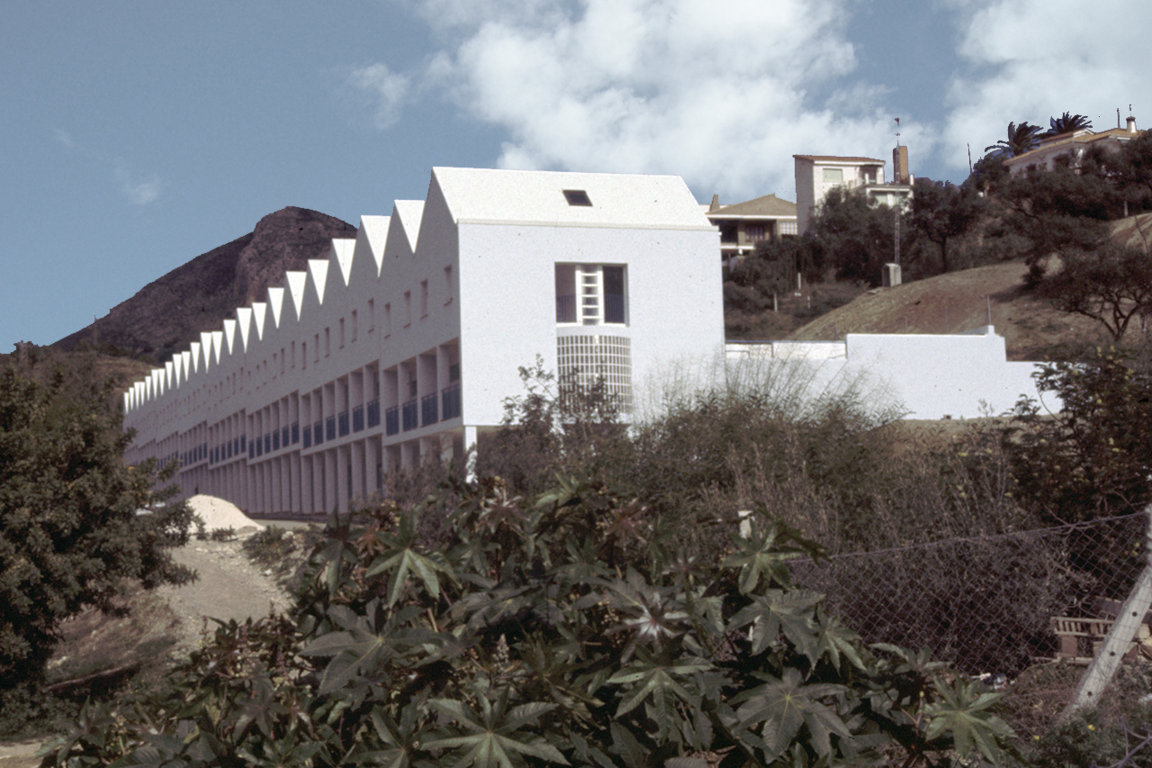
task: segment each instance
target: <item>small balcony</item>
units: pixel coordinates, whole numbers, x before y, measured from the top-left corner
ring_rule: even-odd
[[[432,393],[424,396],[421,400],[421,426],[428,426],[437,422],[439,418],[438,397],[436,393]]]
[[[349,412],[346,410],[339,414],[338,418],[339,436],[342,437],[347,436],[350,432],[350,427]]]
[[[380,424],[380,404],[378,399],[374,399],[367,404],[367,426],[370,428],[378,427]]]
[[[356,405],[352,411],[352,428],[353,432],[360,432],[365,428],[364,409],[364,405]]]
[[[418,413],[418,401],[414,399],[403,404],[402,409],[402,424],[404,432],[415,429],[419,426]]]
[[[441,419],[447,420],[459,417],[461,414],[461,399],[460,384],[454,383],[443,389],[441,393]]]
[[[385,411],[385,432],[389,436],[397,434],[400,430],[400,415],[398,406],[392,406]]]
[[[336,431],[336,417],[334,416],[328,416],[325,421],[325,439],[329,441],[336,439],[337,434]]]

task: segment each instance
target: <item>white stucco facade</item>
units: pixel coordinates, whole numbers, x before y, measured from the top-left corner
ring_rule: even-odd
[[[1060,403],[1054,396],[1040,397],[1033,378],[1038,363],[1007,361],[1004,337],[997,335],[991,325],[956,334],[847,334],[842,341],[747,343],[727,344],[728,369],[737,373],[745,386],[764,388],[763,379],[768,377],[774,386],[793,386],[808,400],[848,392],[855,393],[868,408],[909,419],[976,418],[1003,414],[1013,408],[1021,396],[1039,400],[1052,411],[1059,411]]]
[[[125,426],[136,431],[125,460],[180,460],[178,482],[185,494],[207,493],[225,498],[252,513],[340,511],[383,488],[388,473],[433,459],[461,458],[504,418],[504,399],[523,393],[518,371],[540,358],[548,371],[601,377],[635,420],[660,412],[672,395],[715,386],[746,386],[796,401],[853,390],[865,405],[911,418],[975,417],[1009,410],[1021,395],[1036,396],[1031,363],[1007,363],[1003,339],[990,328],[956,335],[849,334],[845,340],[724,345],[719,234],[679,177],[435,168],[424,201],[396,201],[389,216],[363,216],[355,238],[334,240],[328,258],[309,261],[307,271],[290,272],[263,300],[241,308],[124,394]]]
[[[391,216],[364,216],[355,239],[334,240],[329,258],[310,261],[308,271],[288,273],[263,301],[244,307],[124,394],[125,424],[137,432],[125,460],[179,459],[182,491],[215,494],[255,513],[327,511],[375,493],[393,467],[413,467],[428,458],[462,457],[482,432],[501,423],[504,400],[523,391],[517,370],[541,357],[547,370],[602,376],[625,404],[632,400],[632,385],[677,359],[714,359],[724,348],[718,234],[679,177],[435,168],[425,201],[396,201]]]

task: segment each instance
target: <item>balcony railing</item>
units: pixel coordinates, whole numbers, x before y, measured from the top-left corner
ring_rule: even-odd
[[[334,415],[332,416],[328,416],[325,423],[325,436],[326,440],[332,440],[336,438],[336,419]]]
[[[413,399],[403,404],[402,409],[402,422],[404,431],[408,431],[419,427],[418,416],[418,405],[417,400]]]
[[[365,426],[364,417],[364,407],[361,405],[356,405],[352,411],[352,429],[355,433],[363,430]]]
[[[367,405],[367,426],[370,428],[376,427],[380,425],[380,404],[378,399],[372,399]]]
[[[291,443],[291,426],[287,425],[281,428],[281,446],[287,448]]]
[[[349,412],[346,410],[341,412],[338,416],[339,436],[343,437],[348,435],[350,431]]]
[[[281,432],[278,430],[276,430],[271,433],[272,439],[272,445],[271,450],[279,450],[281,446]]]
[[[311,447],[312,443],[312,430],[306,426],[304,430],[303,437],[303,448],[307,449]]]
[[[441,411],[441,419],[446,420],[461,416],[461,400],[460,385],[456,382],[443,389],[441,395],[442,402]]]
[[[421,426],[427,426],[436,423],[439,419],[438,397],[436,393],[432,393],[424,396],[421,400]]]
[[[291,444],[298,444],[300,441],[300,431],[298,422],[294,422],[291,426]]]
[[[316,445],[320,445],[323,441],[323,430],[322,421],[318,420],[313,425],[313,443]]]
[[[385,428],[386,434],[390,436],[396,434],[400,431],[399,406],[393,406],[386,409],[385,416]]]

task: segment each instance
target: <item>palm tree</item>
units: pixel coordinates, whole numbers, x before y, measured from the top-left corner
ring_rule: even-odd
[[[985,152],[994,154],[1005,158],[1018,156],[1034,148],[1039,143],[1041,127],[1023,121],[1018,125],[1010,121],[1007,131],[1007,139],[1002,139],[985,148]]]
[[[1071,114],[1067,111],[1059,118],[1054,117],[1050,118],[1050,128],[1045,132],[1044,136],[1053,136],[1081,129],[1092,129],[1092,121],[1085,116],[1080,114]]]

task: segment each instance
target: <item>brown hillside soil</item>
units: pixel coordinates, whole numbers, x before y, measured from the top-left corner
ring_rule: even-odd
[[[244,553],[241,539],[223,542],[194,540],[174,552],[175,560],[197,571],[198,579],[180,587],[165,586],[153,591],[130,589],[122,601],[123,616],[108,616],[94,610],[86,611],[62,626],[63,639],[47,670],[50,684],[82,685],[97,693],[108,679],[123,681],[126,675],[148,680],[163,675],[167,665],[197,646],[206,633],[218,626],[211,619],[240,621],[267,616],[271,608],[282,612],[290,606],[290,598],[270,572],[255,565]],[[40,764],[34,755],[41,744],[37,741],[0,744],[0,768],[29,768]]]
[[[847,333],[955,333],[980,327],[991,323],[1005,339],[1009,360],[1063,359],[1086,346],[1110,343],[1110,337],[1099,323],[1091,319],[1057,310],[1024,290],[1021,283],[1028,268],[1023,263],[1014,262],[962,270],[886,289],[875,289],[799,328],[789,338],[808,340],[829,340],[843,337]]]

